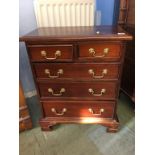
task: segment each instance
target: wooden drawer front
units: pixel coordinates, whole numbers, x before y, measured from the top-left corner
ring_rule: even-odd
[[[73,57],[73,49],[72,45],[57,45],[41,46],[43,45],[39,46],[39,45],[37,46],[33,46],[29,47],[30,59],[33,61],[51,61],[49,62],[58,61],[71,61]]]
[[[29,114],[27,106],[20,106],[19,109],[19,117],[22,118],[29,116]]]
[[[25,118],[27,119],[20,120],[19,123],[19,128],[20,132],[25,130],[33,128],[32,127],[32,123],[30,118]]]
[[[24,110],[20,110],[19,113],[19,117],[22,118],[29,116],[28,109],[22,109]]]
[[[55,101],[57,102],[53,101],[55,102],[43,102],[43,104],[44,112],[46,117],[100,117],[111,118],[113,117],[114,107],[114,102],[106,101],[74,101],[76,102],[72,101]]]
[[[109,61],[112,61],[119,60],[121,56],[122,52],[121,51],[121,44],[111,43],[90,43],[92,44],[88,43],[90,44],[80,44],[79,47],[79,59],[85,59],[90,60],[88,59],[98,60],[102,60],[100,59],[107,61],[105,60]]]
[[[36,63],[38,64],[34,64],[35,72],[38,79],[50,79],[54,80],[55,79],[78,79],[93,80],[112,79],[117,79],[119,76],[119,65],[117,64],[98,64],[100,63],[92,64],[71,64],[63,63],[65,64],[60,63],[54,64],[53,63],[47,64],[48,63],[44,64]]]
[[[88,83],[90,82],[85,83],[81,83],[75,82],[71,83],[58,83],[54,82],[56,83],[40,83],[39,85],[41,97],[50,97],[51,99],[55,99],[58,97],[60,98],[58,99],[63,99],[66,97],[70,98],[71,97],[85,98],[98,99],[115,99],[116,95],[116,83],[112,82],[94,82]]]

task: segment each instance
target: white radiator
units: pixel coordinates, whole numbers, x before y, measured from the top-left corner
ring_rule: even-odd
[[[52,27],[71,26],[93,26],[94,24],[94,16],[95,4],[95,0],[35,0],[34,2],[34,6],[37,23],[38,27]]]

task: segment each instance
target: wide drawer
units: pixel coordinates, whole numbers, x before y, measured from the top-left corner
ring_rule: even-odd
[[[85,44],[80,44],[79,47],[79,59],[94,60],[98,60],[111,61],[115,61],[120,60],[122,54],[121,45],[120,43],[83,43]]]
[[[31,61],[51,61],[49,62],[56,61],[71,61],[73,57],[73,46],[71,45],[35,45],[31,46],[28,46],[29,52],[30,57]]]
[[[113,117],[114,109],[114,105],[115,103],[111,101],[65,101],[55,101],[53,102],[44,102],[42,103],[44,111],[45,117],[98,117],[111,118]]]
[[[59,79],[63,79],[84,80],[91,80],[114,79],[118,79],[119,77],[119,64],[112,64],[94,63],[96,64],[89,63],[85,64],[85,63],[78,64],[74,63],[75,64],[59,63],[54,64],[52,63],[35,63],[34,66],[35,72],[37,79],[52,79],[50,80]]]
[[[113,82],[67,82],[49,82],[51,83],[45,82],[41,82],[43,83],[39,83],[39,89],[41,98],[47,98],[47,97],[54,100],[57,98],[62,99],[62,100],[66,98],[67,99],[71,99],[73,98],[78,99],[76,98],[90,99],[94,100],[99,99],[103,100],[106,99],[115,99],[116,97],[116,95],[117,83]]]

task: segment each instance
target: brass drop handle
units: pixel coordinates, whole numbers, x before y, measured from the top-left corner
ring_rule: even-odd
[[[93,109],[91,108],[89,108],[88,110],[91,114],[92,112],[92,115],[98,116],[102,114],[104,111],[104,109],[102,109],[104,108],[100,109],[99,113],[94,113]]]
[[[89,88],[88,91],[90,93],[94,96],[102,96],[104,93],[105,95],[106,89],[101,89],[101,93],[99,94],[95,94],[93,89],[91,88]]]
[[[58,113],[55,108],[51,108],[51,110],[54,114],[55,112],[55,115],[59,115],[60,116],[64,115],[64,113],[68,110],[65,108],[63,108],[61,112],[62,113]]]
[[[46,51],[41,51],[41,56],[48,60],[53,60],[58,59],[56,58],[61,56],[61,51],[57,50],[55,53],[55,57],[53,58],[51,58],[47,57],[47,55]]]
[[[65,88],[61,88],[60,93],[58,94],[54,93],[53,89],[52,88],[48,88],[48,92],[52,94],[54,96],[62,96],[65,91],[66,91]]]
[[[59,74],[63,74],[63,69],[59,69],[57,72],[57,75],[51,75],[50,70],[49,69],[45,69],[45,74],[47,74],[49,78],[53,78],[51,79],[57,78],[61,75]]]
[[[104,77],[104,75],[106,75],[108,71],[107,69],[103,69],[102,71],[102,75],[100,76],[95,75],[94,70],[93,69],[89,69],[88,72],[91,76],[92,75],[93,78],[96,79],[100,79]]]
[[[103,51],[103,55],[99,56],[96,56],[95,53],[95,49],[94,48],[90,48],[89,51],[89,55],[90,53],[93,57],[100,58],[105,57],[108,53],[109,52],[109,48],[104,48]]]

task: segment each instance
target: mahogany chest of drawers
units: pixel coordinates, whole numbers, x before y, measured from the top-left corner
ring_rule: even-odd
[[[125,47],[126,41],[132,40],[132,36],[123,31],[120,27],[104,26],[95,26],[93,27],[78,27],[44,28],[39,28],[28,34],[20,38],[20,41],[24,41],[26,44],[28,54],[38,94],[42,107],[43,117],[40,121],[40,123],[42,130],[46,131],[50,130],[53,125],[61,123],[85,123],[100,124],[106,126],[108,132],[116,132],[118,128],[119,124],[116,113],[117,105],[117,101],[119,90],[121,77],[121,73],[124,57]]]

